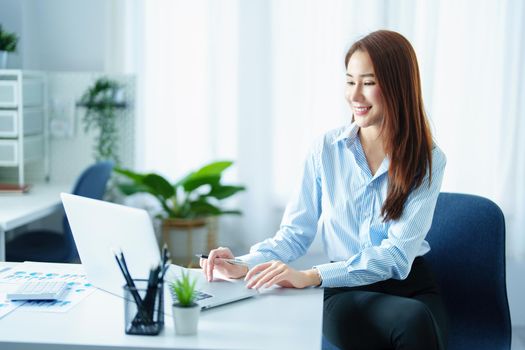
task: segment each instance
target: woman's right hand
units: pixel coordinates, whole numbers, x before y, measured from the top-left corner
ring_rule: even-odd
[[[209,282],[213,280],[213,275],[214,269],[219,272],[226,277],[231,278],[241,278],[245,276],[248,271],[248,266],[236,265],[232,264],[225,261],[222,259],[233,259],[235,258],[233,254],[229,248],[220,247],[210,251],[208,255],[208,259],[200,258],[200,265],[206,278]]]

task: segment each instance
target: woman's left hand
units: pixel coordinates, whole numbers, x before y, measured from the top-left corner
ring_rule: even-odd
[[[321,282],[320,277],[316,270],[312,269],[302,271],[298,271],[288,266],[280,261],[272,261],[257,265],[248,272],[245,278],[248,282],[246,286],[250,288],[258,289],[262,287],[268,288],[274,285],[290,288],[303,288],[311,286],[318,286]]]

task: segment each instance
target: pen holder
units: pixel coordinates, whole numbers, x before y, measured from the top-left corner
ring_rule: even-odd
[[[135,288],[123,285],[124,293],[125,332],[125,333],[135,335],[158,335],[163,328],[164,324],[164,302],[163,283],[159,282],[156,286],[152,286],[148,289],[148,280],[144,279],[134,279]],[[140,305],[137,305],[136,296],[140,297]]]

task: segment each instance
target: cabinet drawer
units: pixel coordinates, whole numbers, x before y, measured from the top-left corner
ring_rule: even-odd
[[[18,115],[16,111],[10,111],[0,110],[0,137],[16,137],[18,134],[18,120],[17,115]]]
[[[0,108],[16,108],[19,102],[18,93],[18,88],[17,90],[18,85],[17,81],[0,81]]]
[[[24,114],[23,125],[24,135],[33,135],[42,133],[44,126],[44,113],[42,109],[24,109]],[[18,112],[7,110],[0,110],[0,137],[19,137]]]
[[[20,158],[20,152],[17,140],[0,140],[0,166],[17,166]],[[44,155],[44,140],[43,136],[31,136],[24,139],[24,161],[31,161],[41,159],[43,159]]]
[[[0,166],[16,166],[19,158],[18,153],[18,140],[0,140]]]

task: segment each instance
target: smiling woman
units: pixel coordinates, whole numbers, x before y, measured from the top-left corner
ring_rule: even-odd
[[[263,288],[275,285],[291,288],[325,287],[323,333],[333,344],[345,349],[444,349],[447,333],[446,315],[440,294],[431,272],[424,259],[430,248],[425,238],[430,227],[446,164],[446,156],[433,142],[423,108],[420,79],[415,53],[409,41],[397,32],[382,30],[371,33],[353,44],[346,55],[347,79],[346,97],[352,109],[352,122],[324,134],[311,148],[304,165],[299,190],[287,206],[280,228],[274,237],[252,246],[250,253],[237,258],[249,266],[242,268],[221,263],[221,258],[230,259],[234,257],[229,248],[218,248],[211,251],[207,259],[201,259],[200,263],[208,280],[213,281],[214,269],[231,278],[245,277],[248,288]],[[329,258],[326,262],[301,271],[291,268],[288,264],[305,254],[319,228]]]

